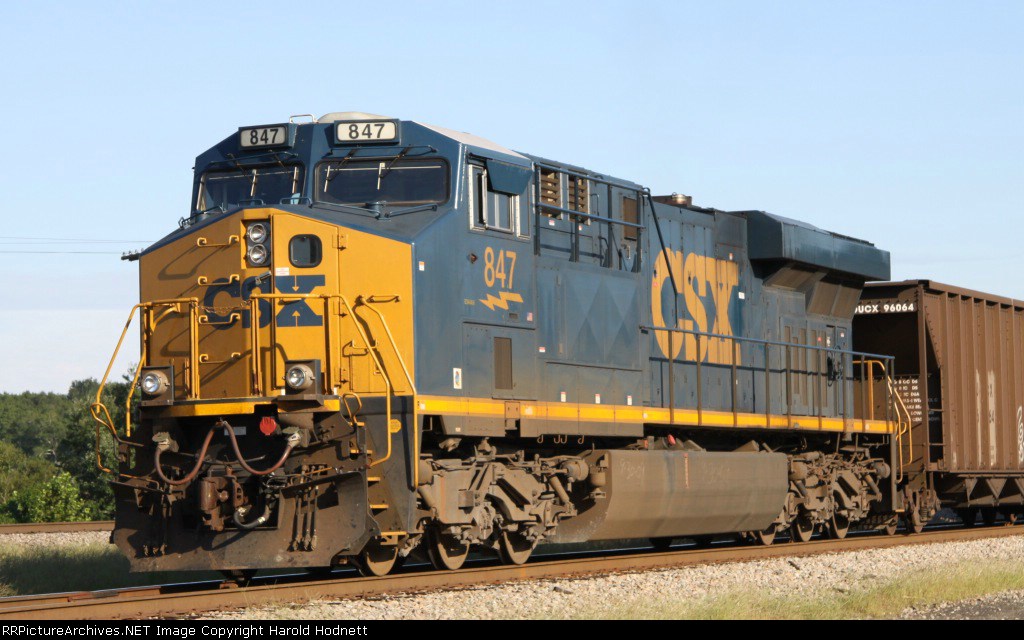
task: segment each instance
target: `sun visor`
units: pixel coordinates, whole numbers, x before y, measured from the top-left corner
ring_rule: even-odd
[[[512,195],[520,195],[524,193],[528,185],[533,172],[530,168],[510,164],[492,159],[486,159],[486,165],[491,191]]]

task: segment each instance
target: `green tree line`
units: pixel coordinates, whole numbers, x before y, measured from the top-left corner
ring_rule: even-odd
[[[0,394],[0,523],[73,521],[112,519],[114,508],[113,494],[109,484],[110,476],[101,472],[96,464],[95,425],[88,409],[95,398],[99,383],[93,379],[74,381],[66,394],[42,393]],[[103,400],[120,432],[123,428],[129,382],[124,380],[106,384]],[[109,467],[116,463],[114,447],[109,434],[104,429],[101,435],[103,460]]]

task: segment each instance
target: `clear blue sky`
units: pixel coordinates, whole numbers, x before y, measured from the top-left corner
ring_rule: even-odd
[[[655,193],[691,193],[698,205],[768,210],[871,241],[892,252],[894,278],[927,277],[1024,299],[1021,187],[1024,181],[1024,2],[889,2],[431,2],[287,4],[279,2],[4,2],[0,14],[0,126],[7,151],[0,158],[0,183],[4,196],[0,265],[7,288],[0,304],[0,391],[65,390],[72,379],[100,374],[137,292],[135,265],[119,262],[117,253],[165,235],[188,210],[193,157],[242,125],[279,122],[291,114],[357,110],[413,119],[474,133],[514,148],[582,165],[649,185]],[[125,244],[31,244],[11,237],[117,240]],[[101,254],[23,254],[27,251],[109,251]]]

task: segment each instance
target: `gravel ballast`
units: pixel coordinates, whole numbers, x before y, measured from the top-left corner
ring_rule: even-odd
[[[58,546],[80,546],[100,544],[109,544],[110,531],[87,531],[84,532],[21,533],[0,534],[0,547],[20,546],[24,547],[31,546],[51,547]]]
[[[288,606],[264,607],[210,615],[215,619],[347,619],[351,620],[563,618],[578,616],[582,610],[610,616],[623,603],[664,600],[668,595],[681,599],[701,599],[738,591],[790,598],[810,598],[868,588],[907,573],[975,561],[1018,561],[1024,557],[1024,535],[971,541],[907,546],[795,558],[782,558],[575,579],[528,581],[425,594],[401,594],[365,600],[324,601]]]

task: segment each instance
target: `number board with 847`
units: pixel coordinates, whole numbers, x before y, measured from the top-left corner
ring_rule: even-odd
[[[336,126],[336,138],[338,143],[371,143],[396,141],[398,137],[398,126],[396,121],[389,120],[387,121],[356,121],[338,122]]]
[[[274,125],[270,126],[240,129],[239,134],[240,138],[239,140],[241,148],[246,149],[266,147],[284,146],[288,144],[288,125]]]

